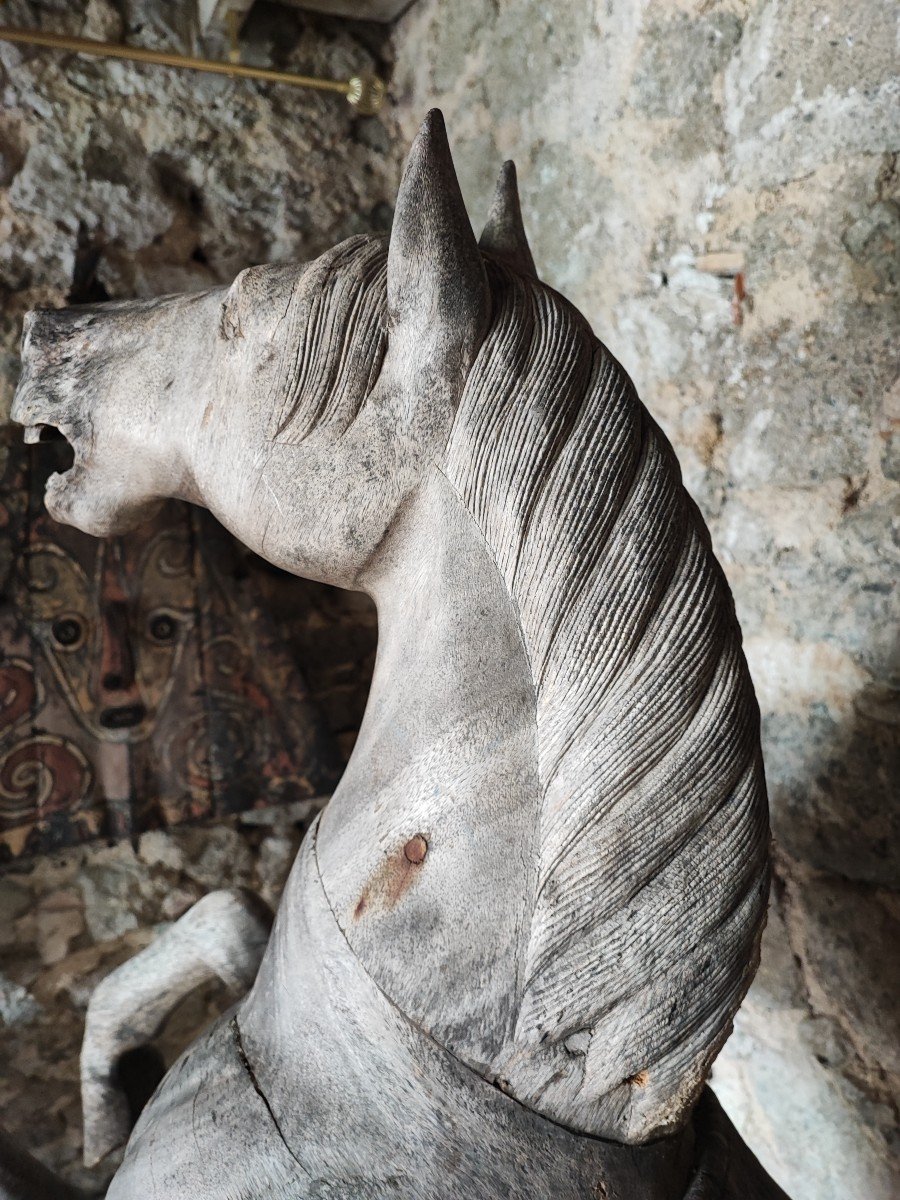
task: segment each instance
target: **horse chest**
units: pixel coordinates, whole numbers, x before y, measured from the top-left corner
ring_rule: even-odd
[[[343,789],[318,836],[317,854],[323,885],[344,935],[363,966],[391,1001],[439,1042],[478,1069],[487,1070],[511,1037],[518,1005],[521,963],[529,930],[534,862],[532,813],[536,786],[528,733],[522,731],[505,741],[506,753],[484,763],[470,762],[441,786],[408,791],[409,778],[362,804]]]

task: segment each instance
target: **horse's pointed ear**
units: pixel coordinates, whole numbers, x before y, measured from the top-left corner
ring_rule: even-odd
[[[524,228],[519,197],[515,164],[510,160],[503,163],[487,220],[479,242],[481,248],[490,252],[521,274],[537,278],[537,273]]]
[[[442,114],[436,109],[429,112],[411,148],[399,190],[389,248],[387,274],[390,353],[400,353],[431,374],[466,374],[484,335],[489,314],[490,301],[484,265],[464,204],[453,164]]]

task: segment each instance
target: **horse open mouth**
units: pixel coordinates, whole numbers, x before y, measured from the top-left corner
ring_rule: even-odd
[[[73,445],[61,428],[49,423],[40,423],[24,427],[24,440],[26,444],[50,443],[66,443],[71,459],[68,469],[74,464],[75,451]]]
[[[76,454],[73,443],[63,430],[57,426],[49,423],[39,423],[25,426],[24,431],[24,440],[26,444],[34,444],[53,443],[59,468],[56,474],[62,477],[69,474],[75,464]]]

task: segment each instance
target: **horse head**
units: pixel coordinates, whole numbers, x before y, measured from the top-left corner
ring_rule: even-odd
[[[162,498],[173,496],[205,504],[259,554],[296,573],[352,587],[384,536],[396,512],[447,439],[459,394],[484,332],[489,304],[484,265],[465,215],[440,116],[431,114],[413,147],[399,199],[389,248],[380,238],[354,237],[309,264],[250,267],[229,286],[194,295],[34,312],[26,320],[22,351],[23,373],[12,413],[32,442],[56,429],[73,446],[74,464],[68,471],[50,478],[45,499],[51,516],[99,536],[122,532],[145,520]]]

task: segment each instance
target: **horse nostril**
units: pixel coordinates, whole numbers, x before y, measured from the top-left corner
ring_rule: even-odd
[[[114,673],[109,673],[103,676],[101,682],[104,689],[110,691],[119,691],[124,690],[124,679],[120,674]]]

